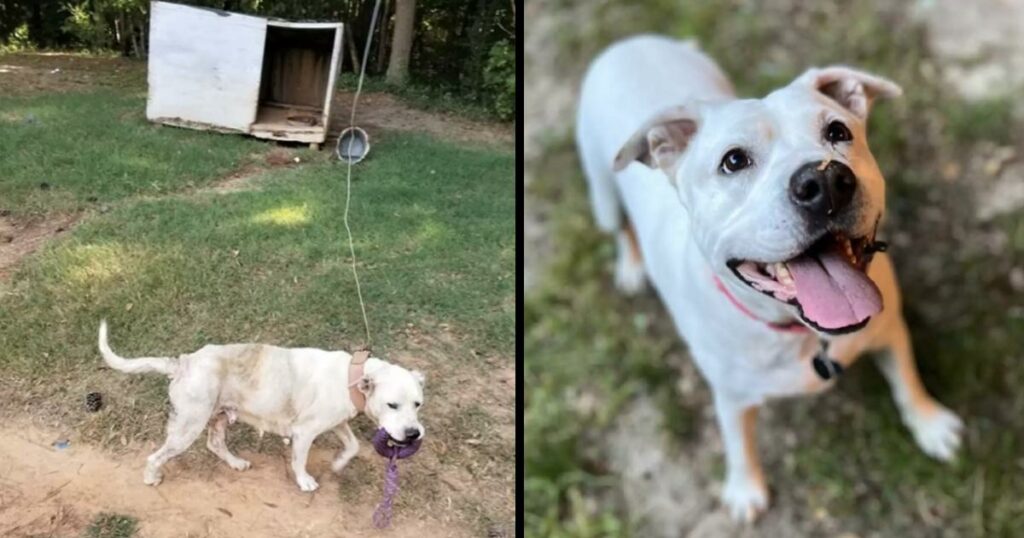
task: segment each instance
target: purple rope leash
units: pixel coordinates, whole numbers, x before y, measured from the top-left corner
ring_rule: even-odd
[[[372,443],[378,454],[389,459],[386,469],[382,501],[377,506],[373,515],[373,522],[376,528],[382,529],[390,525],[394,499],[399,489],[399,481],[397,460],[408,458],[417,452],[423,439],[417,439],[407,444],[399,445],[394,443],[384,429],[380,428],[373,437]]]

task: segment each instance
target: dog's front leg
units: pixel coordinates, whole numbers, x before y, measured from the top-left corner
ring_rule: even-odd
[[[884,334],[887,350],[877,356],[876,362],[890,386],[904,423],[908,426],[921,449],[930,456],[945,461],[953,460],[961,442],[962,422],[959,417],[929,395],[920,378],[915,363],[908,331],[903,319],[896,319],[886,330]]]
[[[332,463],[332,470],[338,474],[359,451],[359,444],[358,440],[352,431],[347,422],[333,429],[343,444],[343,448]]]
[[[318,433],[301,430],[293,430],[291,438],[292,442],[292,456],[291,465],[295,478],[296,482],[301,490],[309,492],[316,490],[319,485],[315,478],[310,475],[306,469],[308,454],[312,444]]]
[[[757,406],[742,402],[719,392],[715,393],[715,407],[724,446],[727,471],[722,497],[723,502],[728,508],[733,519],[744,522],[752,522],[767,505],[768,495],[756,446],[756,423]]]

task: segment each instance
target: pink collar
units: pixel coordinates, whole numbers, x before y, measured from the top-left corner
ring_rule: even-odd
[[[749,318],[760,322],[769,328],[775,331],[780,332],[804,334],[810,332],[810,329],[797,321],[793,321],[786,324],[779,324],[766,321],[759,318],[732,295],[717,276],[713,276],[715,284],[719,291],[740,311]]]

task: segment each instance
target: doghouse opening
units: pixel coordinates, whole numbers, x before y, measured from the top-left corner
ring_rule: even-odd
[[[290,139],[289,134],[324,132],[324,110],[331,70],[331,65],[336,29],[317,29],[274,26],[272,21],[267,27],[259,103],[253,130],[271,131],[275,138]],[[301,136],[293,138],[301,141]]]

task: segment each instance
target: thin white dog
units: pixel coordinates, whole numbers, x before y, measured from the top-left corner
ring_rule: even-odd
[[[583,81],[576,128],[577,143],[597,225],[618,237],[617,288],[635,294],[648,279],[655,287],[710,386],[726,453],[727,472],[722,497],[735,519],[750,521],[767,506],[768,494],[755,446],[754,425],[757,408],[769,398],[817,392],[832,385],[837,374],[865,351],[880,351],[878,364],[890,384],[903,419],[924,452],[941,460],[952,460],[960,443],[961,420],[928,394],[917,373],[892,265],[875,236],[885,208],[884,180],[867,145],[866,121],[873,98],[898,96],[902,89],[888,80],[841,65],[811,70],[761,99],[738,99],[720,69],[692,44],[656,36],[639,36],[616,43],[594,60]]]
[[[170,377],[169,398],[172,406],[164,445],[148,457],[144,473],[144,483],[158,485],[162,478],[161,467],[169,460],[185,451],[209,424],[207,447],[236,471],[248,469],[251,463],[231,453],[225,443],[226,426],[238,419],[258,429],[290,438],[292,447],[291,469],[301,491],[314,491],[319,484],[306,470],[307,455],[314,439],[332,429],[344,445],[332,463],[334,472],[340,472],[358,451],[359,444],[348,423],[362,410],[397,442],[407,442],[424,436],[425,430],[417,416],[423,402],[424,375],[377,358],[367,358],[363,364],[353,364],[353,355],[342,351],[328,351],[312,348],[285,348],[260,344],[207,345],[197,351],[174,358],[156,357],[125,359],[114,353],[107,342],[107,326],[104,320],[99,327],[99,348],[107,366],[126,373],[161,373]]]

